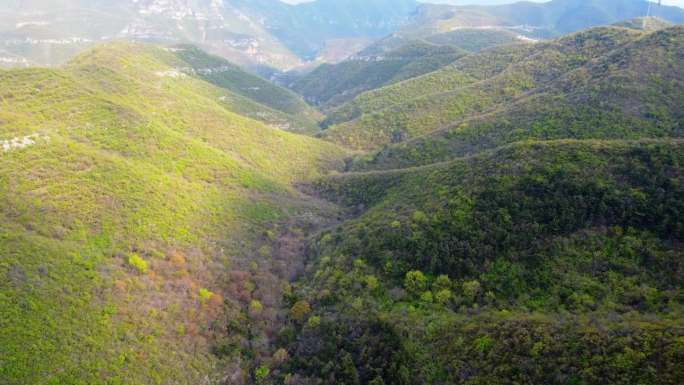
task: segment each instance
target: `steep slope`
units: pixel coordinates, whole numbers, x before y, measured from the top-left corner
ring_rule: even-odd
[[[342,63],[331,65],[324,64],[294,83],[291,88],[303,96],[310,102],[329,109],[348,101],[363,92],[433,71],[446,65],[465,55],[466,51],[448,46],[419,42],[408,42],[388,52],[376,52],[376,47],[372,46]]]
[[[184,76],[174,69],[181,58],[160,48],[120,43],[91,50],[57,70],[36,69],[0,71],[0,139],[0,255],[0,312],[0,376],[6,384],[216,383],[229,372],[237,384],[251,376],[253,358],[270,353],[266,325],[274,324],[281,305],[271,288],[280,284],[275,253],[270,259],[266,241],[276,221],[301,215],[300,227],[329,210],[302,197],[290,184],[339,165],[343,152],[330,144],[277,130],[232,112],[230,104],[219,100],[228,91],[192,76]],[[235,346],[219,355],[210,353],[222,338]],[[226,332],[224,320],[241,320],[242,329]],[[259,300],[263,315],[249,314],[249,304]]]
[[[277,381],[294,383],[445,384],[677,384],[682,382],[684,288],[683,241],[684,166],[682,60],[684,29],[678,26],[659,30],[606,27],[589,30],[546,43],[500,47],[462,58],[441,70],[363,94],[336,111],[329,119],[354,120],[329,128],[328,138],[363,149],[416,137],[358,159],[350,172],[322,177],[308,188],[346,208],[348,220],[309,239],[307,274],[288,296],[291,324],[280,332],[280,342],[291,356],[279,365]],[[454,125],[439,129],[455,116]]]
[[[323,64],[310,73],[296,80],[290,87],[311,102],[321,106],[330,112],[362,93],[426,74],[444,67],[471,52],[478,52],[487,48],[526,41],[521,36],[504,29],[481,30],[473,29],[462,29],[457,31],[416,38],[393,34],[374,43],[348,59],[337,64]],[[326,122],[324,126],[335,123],[336,118]]]
[[[302,98],[296,94],[255,75],[246,72],[222,58],[208,54],[194,46],[183,45],[167,48],[183,62],[176,64],[178,72],[196,76],[215,85],[228,90],[237,95],[250,100],[259,105],[247,106],[238,111],[243,115],[266,122],[274,126],[283,128],[287,130],[312,132],[316,130],[319,121],[323,118],[322,114],[304,102]],[[223,101],[230,97],[226,96]]]
[[[505,47],[500,51],[484,52],[472,58],[463,58],[463,64],[458,62],[438,73],[426,75],[428,84],[437,83],[436,87],[422,86],[423,78],[412,79],[407,86],[402,84],[387,90],[378,90],[368,97],[362,97],[359,104],[353,104],[340,109],[341,118],[333,116],[336,121],[344,121],[344,117],[356,119],[333,127],[326,133],[330,139],[353,147],[370,148],[431,132],[457,120],[477,115],[520,98],[534,90],[545,86],[567,73],[582,67],[594,59],[612,51],[640,36],[642,32],[613,27],[603,27],[567,36],[558,40],[521,48]],[[475,77],[483,80],[460,87],[447,79]],[[471,65],[475,62],[481,63],[490,58],[494,58],[494,62],[481,68]],[[406,90],[399,98],[384,96]],[[400,100],[399,104],[386,104],[394,100]],[[466,65],[465,73],[460,69]]]
[[[486,51],[478,55],[468,55],[447,66],[433,72],[361,94],[353,100],[341,106],[330,113],[325,121],[331,124],[350,122],[369,114],[388,109],[427,95],[446,93],[494,76],[505,70],[511,63],[519,61],[530,56],[533,47],[529,45],[516,44]]]
[[[523,383],[646,384],[673,384],[681,382],[682,294],[684,279],[682,262],[684,149],[682,141],[559,141],[519,143],[446,163],[406,170],[343,175],[321,180],[316,187],[323,195],[349,206],[358,216],[312,240],[311,257],[315,262],[294,300],[310,304],[309,322],[297,323],[283,334],[293,355],[282,371],[297,374],[300,379],[332,384],[359,379],[364,383],[429,384],[457,383],[482,384],[517,382]]]
[[[636,138],[681,137],[684,133],[684,105],[682,55],[684,51],[684,27],[674,27],[646,35],[606,55],[601,56],[537,89],[530,89],[511,104],[498,106],[482,116],[464,115],[463,119],[446,128],[408,142],[387,148],[362,167],[391,168],[431,163],[520,140],[531,139],[594,138]]]

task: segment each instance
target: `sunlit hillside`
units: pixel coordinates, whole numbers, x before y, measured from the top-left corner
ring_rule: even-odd
[[[684,8],[640,0],[557,0],[506,4],[501,0],[433,4],[414,0],[67,0],[10,0],[0,8],[0,135],[0,385],[684,385],[684,26]]]
[[[35,69],[3,71],[0,118],[2,145],[0,173],[2,276],[0,303],[2,310],[0,378],[7,384],[52,383],[58,384],[97,383],[195,383],[210,373],[218,361],[210,352],[217,320],[242,313],[249,300],[230,291],[228,277],[245,269],[244,285],[251,281],[250,264],[259,255],[254,248],[278,219],[299,212],[315,212],[320,209],[304,200],[291,184],[336,167],[343,152],[334,146],[311,138],[291,134],[235,113],[229,98],[235,98],[238,113],[243,106],[234,93],[173,69],[184,57],[155,47],[119,43],[90,50],[57,70]],[[264,295],[247,291],[247,297]]]

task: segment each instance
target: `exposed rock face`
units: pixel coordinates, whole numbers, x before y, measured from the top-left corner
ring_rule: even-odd
[[[14,150],[18,150],[26,148],[35,145],[42,140],[44,142],[49,141],[49,136],[43,135],[37,133],[31,135],[4,140],[0,140],[0,147],[3,153],[6,153]]]

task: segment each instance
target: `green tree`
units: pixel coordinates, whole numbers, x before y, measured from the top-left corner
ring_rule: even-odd
[[[452,288],[452,282],[448,276],[446,275],[439,275],[433,284],[432,287],[435,292],[439,292],[443,290],[451,290]]]
[[[133,253],[129,255],[128,260],[128,264],[135,268],[140,274],[145,274],[148,270],[148,263],[142,258],[137,254]]]
[[[352,358],[351,354],[345,351],[342,351],[340,375],[338,379],[338,383],[342,385],[360,385],[360,378],[357,370]]]
[[[294,304],[289,313],[290,317],[294,320],[299,321],[303,319],[308,316],[311,312],[311,307],[308,302],[304,300],[300,300]]]
[[[201,288],[199,292],[200,301],[203,303],[208,302],[214,295],[214,293],[205,288]]]
[[[270,373],[270,369],[266,365],[262,365],[255,369],[255,378],[257,383],[259,384],[263,383]]]
[[[440,304],[446,304],[450,301],[453,296],[453,293],[448,289],[444,289],[439,291],[435,294],[435,301]]]
[[[319,326],[321,322],[321,317],[319,316],[310,316],[307,322],[307,326],[308,326],[311,328],[315,328]]]
[[[481,291],[481,286],[480,281],[474,280],[472,281],[468,281],[463,284],[463,293],[466,300],[470,303],[476,302],[477,298]]]
[[[404,286],[408,292],[412,294],[417,295],[425,291],[427,287],[427,279],[424,274],[420,271],[411,271],[406,274],[404,282]]]
[[[251,314],[256,315],[260,314],[263,310],[263,306],[261,302],[257,300],[252,300],[249,306],[249,310]]]
[[[367,275],[364,280],[366,286],[369,290],[373,291],[377,289],[379,285],[379,282],[377,278],[373,275]]]

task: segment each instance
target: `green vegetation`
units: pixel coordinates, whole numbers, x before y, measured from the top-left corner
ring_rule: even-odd
[[[424,136],[388,148],[372,157],[360,159],[357,168],[392,168],[428,164],[526,139],[547,140],[570,138],[577,139],[625,139],[682,137],[683,121],[680,112],[684,106],[684,80],[678,75],[684,71],[683,62],[674,52],[681,52],[684,45],[684,28],[675,27],[643,36],[606,55],[602,55],[590,63],[567,73],[551,82],[530,90],[510,104],[497,104],[482,115],[466,114],[458,122]],[[645,51],[651,52],[647,57],[641,54]],[[442,117],[435,117],[440,121],[447,121]]]
[[[352,218],[312,240],[311,253],[314,267],[293,296],[311,303],[313,314],[323,317],[318,328],[303,328],[283,341],[293,354],[285,370],[327,385],[356,375],[343,364],[351,361],[359,378],[378,383],[403,383],[401,378],[381,376],[376,380],[371,373],[400,372],[412,382],[424,384],[464,383],[677,384],[684,381],[681,363],[684,300],[682,254],[684,196],[682,135],[684,100],[681,58],[684,30],[678,26],[652,32],[612,27],[589,30],[546,43],[504,46],[469,55],[437,71],[362,94],[327,117],[334,124],[325,134],[328,139],[358,149],[374,149],[347,166],[354,172],[320,179],[314,186],[320,194],[348,208]],[[325,324],[354,324],[359,333],[331,330]],[[383,350],[382,359],[359,347],[371,344]],[[396,345],[371,342],[374,338],[400,342]],[[372,290],[368,289],[368,276],[378,279]],[[382,323],[367,330],[358,325]],[[318,369],[306,365],[315,357]]]
[[[246,72],[222,58],[208,54],[193,46],[182,45],[171,48],[181,61],[177,66],[206,81],[217,86],[228,90],[235,95],[221,97],[224,102],[230,100],[237,105],[241,105],[238,95],[260,105],[246,105],[239,110],[233,109],[243,115],[280,127],[285,127],[289,130],[313,132],[322,116],[319,112],[305,103],[301,97],[264,79]]]
[[[199,291],[199,296],[200,300],[204,303],[208,301],[213,297],[214,297],[215,293],[212,292],[205,288],[201,288]]]
[[[191,46],[162,47],[124,43],[105,44],[82,54],[61,68],[0,71],[0,353],[0,378],[3,385],[66,384],[408,385],[487,384],[679,385],[684,382],[684,43],[684,28],[637,28],[629,23],[585,31],[546,43],[511,43],[511,32],[457,30],[442,35],[390,36],[355,59],[337,66],[338,78],[322,67],[301,83],[314,93],[328,93],[320,103],[329,110],[323,140],[286,131],[315,132],[320,115],[297,96]],[[434,32],[450,26],[456,14],[430,28]],[[465,55],[458,45],[467,43],[476,53]],[[369,153],[348,153],[336,143]],[[451,7],[424,6],[424,12],[444,10]],[[275,13],[290,6],[274,5]]]
[[[499,29],[479,29],[459,28],[459,29],[426,37],[426,40],[435,44],[454,46],[470,52],[479,52],[486,49],[503,45],[515,43],[519,43],[521,39],[517,33],[503,28]]]
[[[548,93],[547,89],[564,79],[568,80],[560,91],[564,97],[576,94],[587,96],[593,85],[581,78],[570,80],[571,77],[586,73],[585,78],[593,75],[609,84],[611,76],[605,73],[605,67],[593,66],[592,59],[604,57],[606,61],[617,56],[614,51],[624,46],[626,53],[630,44],[643,45],[630,52],[640,52],[647,43],[658,44],[667,41],[668,47],[661,50],[665,54],[676,51],[681,39],[671,40],[650,35],[645,36],[640,32],[610,27],[589,30],[551,42],[518,47],[509,46],[466,57],[444,69],[407,82],[360,96],[357,103],[349,107],[341,107],[342,111],[353,110],[361,113],[346,113],[345,118],[355,119],[332,127],[325,133],[330,140],[355,148],[370,149],[422,135],[459,122],[467,122],[482,115],[500,110],[526,97],[543,97],[542,93]],[[636,81],[652,81],[646,73],[640,74],[631,72],[625,75]],[[655,56],[653,62],[661,67],[669,65],[671,59]],[[682,34],[679,28],[665,30],[675,37]],[[539,103],[546,106],[557,101],[544,100]],[[652,87],[662,87],[653,80]],[[575,92],[568,91],[567,87],[573,87]],[[567,103],[573,108],[578,104]],[[588,106],[583,103],[579,107]]]
[[[317,328],[303,328],[296,339],[289,338],[290,352],[304,352],[291,358],[288,369],[329,384],[354,378],[343,364],[350,360],[362,382],[371,380],[376,372],[385,383],[459,383],[478,384],[507,383],[512,379],[521,383],[552,383],[563,377],[572,383],[671,384],[682,382],[681,357],[684,268],[679,243],[684,235],[683,142],[682,141],[571,141],[523,142],[446,163],[408,170],[345,175],[322,179],[317,186],[323,194],[352,207],[366,207],[359,216],[320,236],[313,245],[316,267],[298,293],[312,303],[315,314],[328,315]],[[362,286],[369,274],[379,277],[380,286],[371,292]],[[350,325],[359,332],[350,334],[343,326]],[[380,349],[385,353],[375,354],[367,349]]]
[[[137,270],[139,273],[144,274],[148,271],[148,263],[137,254],[131,254],[128,258],[128,264]],[[202,289],[201,291],[200,289],[200,296],[202,296],[202,290],[206,291],[206,289]]]
[[[330,140],[358,149],[373,150],[348,164],[349,173],[320,178],[312,187],[321,195],[348,208],[350,219],[311,240],[309,273],[288,297],[310,303],[313,315],[322,317],[317,328],[294,324],[280,335],[292,356],[281,369],[293,378],[314,383],[527,384],[678,384],[683,381],[684,299],[683,226],[684,205],[683,80],[684,29],[675,26],[653,32],[606,26],[545,43],[504,46],[469,55],[439,70],[360,95],[328,116],[334,124],[324,134]],[[374,276],[372,291],[367,283]]]
[[[683,161],[679,143],[565,142],[540,142],[515,145],[482,155],[441,165],[389,174],[350,175],[325,180],[321,186],[327,194],[336,194],[347,204],[365,204],[371,207],[361,218],[351,221],[332,235],[336,252],[349,258],[361,257],[399,281],[409,293],[419,295],[429,287],[423,272],[467,281],[480,280],[484,292],[492,292],[505,303],[525,298],[525,306],[571,306],[553,300],[553,283],[563,283],[565,289],[575,281],[580,285],[571,291],[578,296],[596,285],[608,285],[610,274],[591,284],[588,276],[568,277],[561,274],[565,271],[587,271],[584,263],[612,264],[614,271],[644,271],[636,287],[644,285],[664,289],[676,288],[681,279],[678,258],[666,245],[668,240],[682,236],[679,219],[683,194],[679,172]],[[601,261],[598,253],[576,254],[576,250],[600,248],[602,244],[610,250]],[[364,196],[368,184],[377,184],[379,192]],[[448,288],[448,279],[442,277],[439,289]],[[630,259],[629,255],[647,258],[648,262]],[[593,300],[612,301],[616,298],[602,297]],[[331,255],[332,250],[322,249],[322,255]],[[401,226],[391,226],[397,220]],[[488,286],[485,277],[494,284]],[[618,268],[617,262],[626,264]]]
[[[376,100],[363,94],[368,91],[381,97],[390,98],[396,103],[405,101],[408,90],[402,90],[402,85],[397,83],[439,70],[472,52],[478,52],[487,48],[522,42],[518,35],[504,30],[489,30],[461,29],[456,31],[419,38],[412,38],[395,35],[380,40],[344,62],[337,64],[324,64],[294,83],[291,87],[310,101],[322,107],[329,112],[329,117],[321,125],[325,127],[356,118],[360,112],[379,110],[379,105],[387,100]],[[454,76],[446,70],[446,78],[439,78],[432,88],[424,88],[430,85],[424,82],[418,82],[423,86],[412,93],[438,92],[440,88],[454,89],[455,84],[446,83],[454,77],[461,79],[469,77],[461,72]],[[373,91],[384,86],[382,96]]]
[[[297,92],[304,96],[307,100],[326,109],[330,109],[350,100],[360,93],[436,70],[452,62],[467,53],[462,50],[454,47],[414,41],[407,43],[387,52],[370,53],[365,51],[346,61],[335,65],[327,64],[322,65],[298,81],[291,87]],[[324,125],[331,124],[326,121]]]
[[[0,376],[2,384],[195,384],[208,376],[221,376],[221,358],[209,352],[219,333],[213,324],[223,317],[238,317],[252,298],[232,293],[225,275],[248,264],[261,235],[281,217],[317,211],[293,189],[292,183],[340,166],[344,152],[328,143],[274,129],[238,114],[218,99],[229,91],[192,76],[176,76],[175,68],[181,59],[171,52],[152,46],[115,43],[86,52],[62,68],[0,71],[0,139],[8,146],[0,148],[0,302]]]

